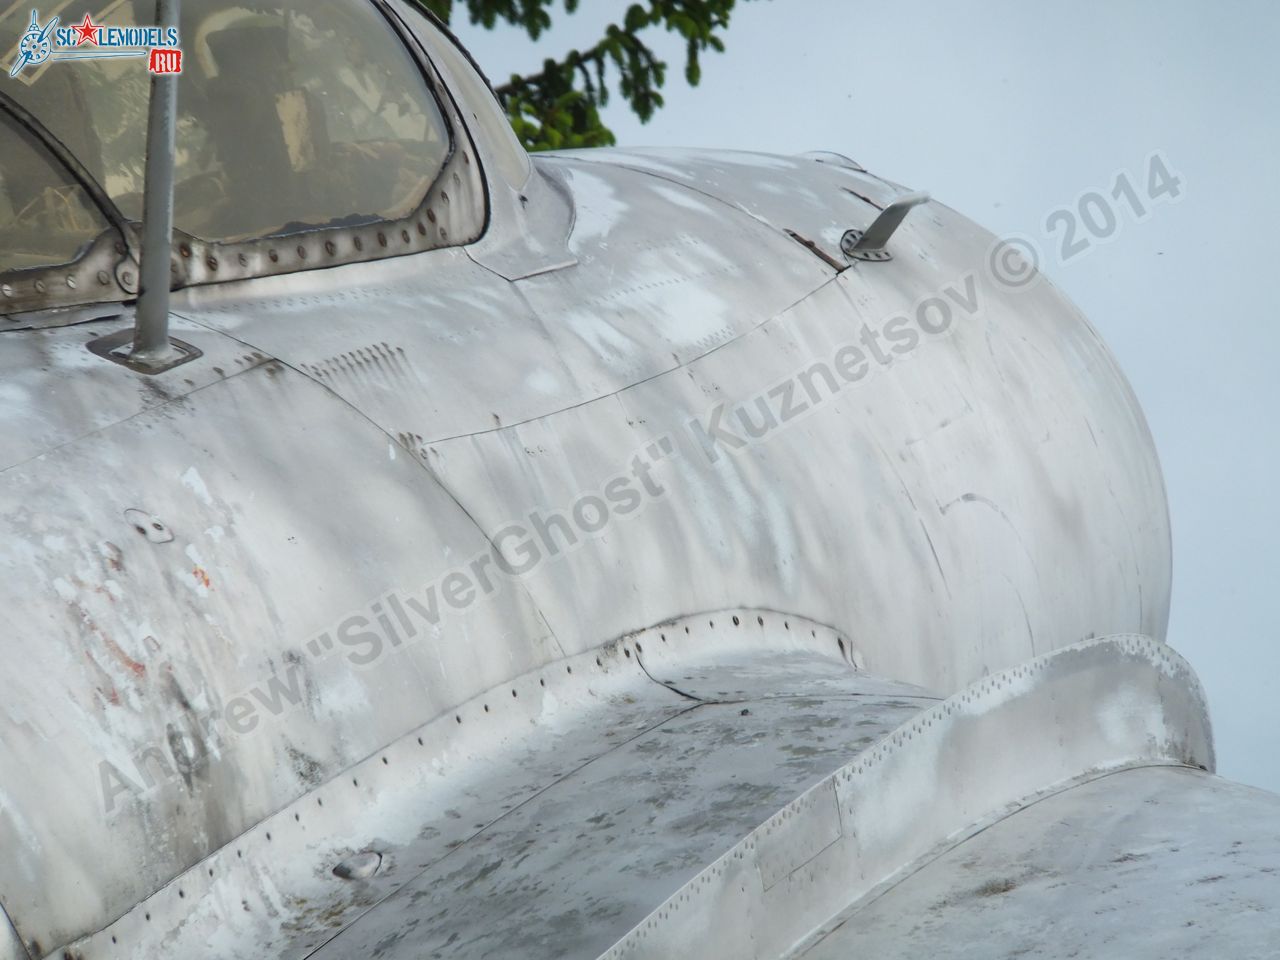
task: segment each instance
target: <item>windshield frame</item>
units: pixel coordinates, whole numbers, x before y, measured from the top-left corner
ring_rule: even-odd
[[[78,258],[69,262],[21,268],[0,272],[0,315],[9,318],[40,310],[115,302],[127,299],[137,291],[136,255],[129,226],[102,187],[68,148],[34,116],[0,89],[0,112],[17,127],[27,132],[43,150],[50,162],[60,167],[83,188],[87,199],[109,224],[83,251]]]

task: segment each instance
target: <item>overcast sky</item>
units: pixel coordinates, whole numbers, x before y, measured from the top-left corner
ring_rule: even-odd
[[[1133,384],[1155,434],[1171,502],[1175,570],[1170,642],[1191,660],[1209,692],[1222,775],[1280,791],[1280,659],[1276,626],[1277,494],[1280,338],[1268,283],[1280,275],[1280,191],[1275,170],[1280,149],[1280,3],[1075,0],[1071,3],[824,0],[740,0],[724,54],[706,59],[702,86],[690,92],[672,69],[665,110],[643,127],[618,104],[605,113],[622,145],[714,146],[791,153],[823,148],[845,153],[887,178],[928,192],[996,232],[1029,235],[1045,249],[1044,271],[1079,304],[1105,337]],[[1046,217],[1092,189],[1107,195],[1122,170],[1144,185],[1147,157],[1161,150],[1185,189],[1180,203],[1156,207],[1142,223],[1122,214],[1113,240],[1065,263],[1056,254],[1062,233],[1046,231]],[[456,23],[457,31],[495,82],[599,37],[603,26],[626,9],[623,0],[584,0],[582,10],[536,47],[514,29],[490,33]]]

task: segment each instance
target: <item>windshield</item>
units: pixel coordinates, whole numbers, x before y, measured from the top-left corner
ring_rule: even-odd
[[[404,217],[421,202],[451,152],[450,133],[432,92],[397,34],[371,3],[343,0],[183,0],[181,27],[183,56],[176,149],[175,227],[202,240],[226,242]],[[7,80],[3,89],[34,114],[71,150],[105,189],[127,219],[141,221],[149,75],[145,62],[130,58],[74,59],[54,57]],[[153,23],[155,2],[116,0],[89,5],[89,23],[125,27]],[[0,10],[0,38],[20,38],[28,29],[31,11],[25,4]],[[19,54],[15,41],[5,64]]]
[[[90,243],[109,226],[76,180],[41,144],[6,113],[0,111],[0,272],[66,264],[78,259]]]

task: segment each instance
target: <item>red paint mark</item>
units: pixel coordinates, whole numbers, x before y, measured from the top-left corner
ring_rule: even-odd
[[[193,575],[198,583],[206,589],[211,589],[211,580],[206,571],[202,568],[198,566],[192,570]]]
[[[124,571],[123,552],[116,544],[109,542],[105,542],[103,546],[104,556],[108,565],[112,571],[117,572]]]
[[[132,658],[110,638],[100,635],[106,645],[108,650],[113,656],[118,661],[136,677],[141,678],[145,677],[147,670],[146,666]]]
[[[78,604],[72,603],[72,607],[79,615],[82,621],[91,633],[101,641],[113,658],[131,672],[135,677],[140,679],[146,676],[147,669],[145,665],[129,656],[119,645],[102,631],[86,610]],[[102,668],[90,654],[90,658],[101,671]],[[118,698],[112,699],[113,703],[118,702]]]

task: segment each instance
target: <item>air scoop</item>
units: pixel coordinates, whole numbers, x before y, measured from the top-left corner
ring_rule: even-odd
[[[851,229],[845,232],[840,241],[841,249],[848,258],[867,261],[883,261],[892,259],[891,253],[886,249],[889,241],[912,208],[929,200],[927,192],[912,192],[898,197],[885,207],[866,231]]]

